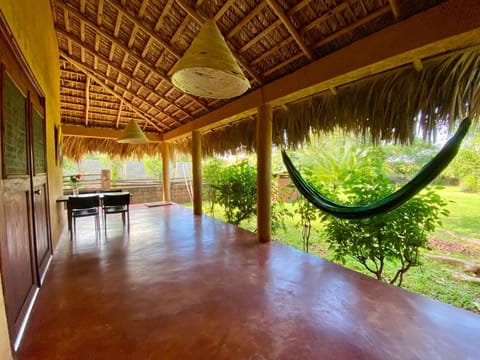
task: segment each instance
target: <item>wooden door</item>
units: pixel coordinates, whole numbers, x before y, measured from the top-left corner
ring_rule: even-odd
[[[25,321],[51,254],[51,248],[48,203],[48,191],[45,146],[45,103],[43,94],[13,38],[0,12],[0,144],[0,267],[9,333],[12,345],[14,345],[21,327]]]
[[[48,197],[48,191],[45,138],[45,122],[42,110],[38,110],[32,105],[31,110],[30,141],[32,153],[31,171],[32,173],[32,200],[34,212],[33,220],[34,224],[34,242],[37,282],[41,285],[43,277],[52,253],[50,225],[49,220]]]
[[[31,180],[29,172],[28,137],[28,106],[27,97],[21,88],[21,82],[16,82],[9,71],[3,70],[2,75],[1,119],[2,139],[2,178],[0,187],[1,203],[3,210],[3,216],[0,220],[1,231],[0,236],[0,249],[1,269],[3,280],[3,286],[7,317],[11,340],[13,344],[25,317],[37,285],[37,280],[32,238],[32,227]]]

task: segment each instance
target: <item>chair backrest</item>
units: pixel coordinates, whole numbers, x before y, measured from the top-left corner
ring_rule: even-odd
[[[103,198],[103,206],[105,207],[112,206],[116,206],[129,205],[130,201],[130,193],[125,193],[127,194],[105,194]]]
[[[123,192],[122,189],[110,189],[108,190],[100,190],[100,193],[106,193],[119,192]]]
[[[100,202],[99,200],[99,196],[97,195],[94,195],[90,196],[69,196],[67,204],[69,209],[85,209],[99,207]]]

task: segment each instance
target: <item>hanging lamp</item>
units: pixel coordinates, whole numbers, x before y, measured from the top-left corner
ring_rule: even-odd
[[[123,131],[121,136],[116,140],[118,143],[137,144],[144,144],[148,142],[148,139],[143,132],[136,121],[133,119],[131,119],[126,126]]]
[[[242,94],[249,89],[250,85],[248,80],[244,75],[227,45],[214,20],[209,18],[203,25],[200,31],[189,48],[179,62],[173,68],[172,82],[174,86],[187,93],[201,97],[221,99],[226,99],[238,96]]]

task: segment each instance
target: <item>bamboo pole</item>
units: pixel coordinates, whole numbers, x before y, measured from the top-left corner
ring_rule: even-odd
[[[169,147],[167,142],[163,142],[162,145],[162,162],[163,184],[163,200],[167,202],[171,201],[170,200],[170,184],[169,163]]]
[[[257,218],[258,240],[261,242],[269,242],[271,239],[271,188],[272,166],[271,160],[272,134],[272,106],[269,104],[262,104],[258,109],[257,132],[256,131],[257,147]]]
[[[202,179],[201,146],[201,135],[199,131],[192,131],[192,163],[193,185],[193,201],[194,215],[202,215]]]

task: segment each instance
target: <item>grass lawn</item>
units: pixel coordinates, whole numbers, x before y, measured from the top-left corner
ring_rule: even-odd
[[[431,236],[432,249],[424,251],[425,255],[430,254],[443,255],[460,258],[475,262],[480,265],[480,193],[462,193],[455,187],[445,187],[436,190],[442,197],[449,202],[448,207],[450,215],[442,219],[442,225]],[[475,312],[480,313],[480,283],[476,283],[458,279],[453,275],[460,271],[454,267],[429,258],[424,258],[423,265],[409,270],[405,275],[402,287],[449,304]],[[280,231],[274,236],[275,240],[284,243],[301,250],[303,246],[298,223],[298,217],[296,214],[286,220],[285,229]],[[332,261],[332,256],[329,251],[322,232],[322,224],[319,220],[314,222],[310,242],[310,253]],[[363,267],[352,258],[343,265],[349,268],[369,275]],[[250,219],[241,224],[241,227],[254,231],[256,227],[256,219]],[[214,212],[215,217],[225,221],[222,209],[217,205]],[[291,205],[287,205],[293,214],[293,209]],[[204,204],[205,212],[208,204]]]
[[[480,241],[480,193],[469,193],[461,192],[458,187],[445,187],[437,190],[438,194],[449,201],[448,208],[450,212],[449,216],[442,219],[443,224],[438,234],[445,236],[445,230],[449,231],[458,236],[479,239]]]

